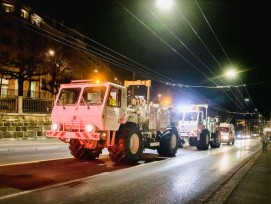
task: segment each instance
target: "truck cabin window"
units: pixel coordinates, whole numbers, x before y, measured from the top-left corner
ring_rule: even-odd
[[[81,89],[82,88],[63,88],[60,93],[56,104],[59,106],[66,105],[75,105],[77,102],[78,101]]]
[[[80,101],[80,105],[101,105],[103,102],[105,94],[106,87],[102,86],[98,86],[100,87],[89,87],[85,88],[83,92],[82,99]]]
[[[110,90],[109,97],[108,95],[107,105],[110,106],[115,107],[119,107],[122,105],[120,104],[121,98],[120,100],[121,96],[121,90],[117,88],[113,87]]]
[[[184,120],[187,121],[197,121],[198,112],[186,112],[185,115]]]

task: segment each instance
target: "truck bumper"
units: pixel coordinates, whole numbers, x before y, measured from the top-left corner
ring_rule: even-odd
[[[80,139],[97,140],[101,139],[100,138],[100,133],[94,133],[78,132],[74,132],[58,131],[46,131],[46,137],[50,137],[63,139],[67,138]]]

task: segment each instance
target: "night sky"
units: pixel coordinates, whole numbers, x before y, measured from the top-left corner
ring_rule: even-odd
[[[173,104],[190,103],[204,103],[208,102],[213,105],[215,110],[230,111],[237,113],[252,113],[256,109],[269,120],[271,111],[269,99],[270,78],[269,63],[269,56],[270,33],[269,28],[270,14],[267,4],[238,0],[176,0],[173,8],[169,11],[163,11],[156,6],[154,0],[117,0],[65,1],[61,0],[57,1],[49,0],[44,1],[30,0],[24,0],[25,4],[29,6],[44,18],[52,18],[70,28],[74,28],[87,37],[114,51],[110,51],[90,41],[89,44],[123,60],[127,63],[129,68],[135,70],[135,79],[152,79],[153,83],[152,94],[160,94],[174,98]],[[133,73],[122,66],[112,65],[113,69],[125,80],[132,80]],[[228,80],[222,75],[229,66],[235,66],[239,73],[238,78],[234,80]],[[215,89],[214,86],[233,85],[230,89]],[[188,85],[181,89],[177,84]],[[249,102],[245,102],[244,98],[250,98]]]

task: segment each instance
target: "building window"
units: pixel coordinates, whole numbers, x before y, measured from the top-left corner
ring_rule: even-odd
[[[5,12],[9,13],[13,13],[14,11],[14,5],[4,3],[3,2],[2,7],[4,11]]]
[[[8,89],[9,81],[1,77],[0,80],[0,85],[1,89],[0,87],[1,97],[5,97],[8,96]]]
[[[31,22],[32,24],[37,26],[40,27],[41,25],[42,20],[38,15],[34,14],[32,14],[31,17]]]
[[[3,44],[7,45],[11,45],[11,40],[10,36],[6,35],[3,35],[1,41]]]
[[[29,18],[29,12],[27,10],[23,9],[21,9],[21,17],[27,19]]]

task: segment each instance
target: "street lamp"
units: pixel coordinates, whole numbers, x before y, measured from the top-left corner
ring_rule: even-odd
[[[51,57],[55,55],[55,54],[54,50],[50,49],[49,49],[48,53],[50,57],[51,55]]]
[[[119,83],[120,85],[120,82],[118,78],[116,76],[114,79],[118,85]]]
[[[156,5],[160,8],[167,10],[171,8],[172,8],[173,4],[173,1],[171,0],[156,0]]]
[[[234,79],[237,75],[237,73],[235,69],[231,68],[232,69],[227,70],[225,74],[226,77],[230,79]]]
[[[161,103],[161,99],[162,95],[160,94],[158,94],[158,98],[159,104]]]

